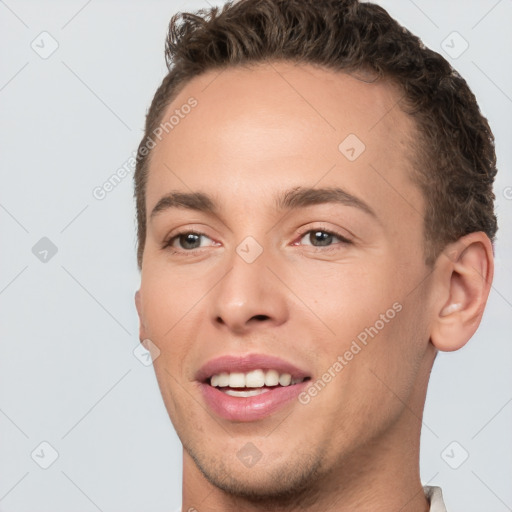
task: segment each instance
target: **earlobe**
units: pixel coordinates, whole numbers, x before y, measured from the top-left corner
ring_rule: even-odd
[[[443,351],[454,351],[464,346],[473,335],[480,323],[489,293],[493,275],[493,255],[491,243],[487,235],[482,232],[475,232],[463,237],[456,242],[448,246],[438,260],[437,270],[439,274],[437,286],[441,289],[438,308],[431,332],[431,341],[436,348]]]
[[[135,303],[139,319],[139,340],[141,341],[147,338],[146,333],[146,329],[143,315],[142,300],[140,290],[137,290],[135,294]]]

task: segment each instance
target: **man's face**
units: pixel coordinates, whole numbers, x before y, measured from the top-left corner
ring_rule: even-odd
[[[192,96],[198,104],[154,147],[147,186],[147,230],[138,303],[142,336],[151,340],[161,352],[153,364],[165,404],[185,450],[185,461],[194,461],[209,481],[233,494],[268,496],[311,486],[322,476],[355,460],[371,462],[371,455],[407,438],[406,424],[417,434],[433,351],[428,342],[431,298],[431,284],[423,253],[423,196],[411,180],[413,123],[399,108],[397,91],[385,83],[369,84],[342,73],[283,63],[208,73],[189,82],[164,115],[165,121]],[[194,205],[187,200],[161,202],[157,213],[150,214],[163,197],[171,193],[202,193],[211,199]],[[306,189],[342,189],[334,194],[315,195]],[[209,379],[214,373],[245,373],[215,378],[214,387]],[[288,385],[288,374],[306,381]]]

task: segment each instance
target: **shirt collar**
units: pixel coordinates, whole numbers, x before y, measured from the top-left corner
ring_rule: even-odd
[[[430,504],[430,512],[447,512],[446,509],[443,498],[442,491],[441,487],[435,486],[423,486],[424,491],[426,497]]]

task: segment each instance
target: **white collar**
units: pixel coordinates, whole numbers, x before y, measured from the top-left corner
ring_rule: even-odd
[[[430,512],[447,512],[446,509],[443,498],[441,487],[435,486],[423,486],[424,491],[426,496],[429,501],[430,505]]]

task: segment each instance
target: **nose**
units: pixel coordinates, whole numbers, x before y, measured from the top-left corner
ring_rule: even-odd
[[[238,334],[242,334],[257,329],[272,327],[276,327],[285,323],[289,316],[288,302],[286,294],[287,290],[276,277],[275,264],[272,272],[268,267],[271,263],[270,258],[263,252],[255,261],[249,262],[244,260],[236,251],[230,260],[230,270],[224,276],[215,288],[210,299],[210,317],[217,327]]]

